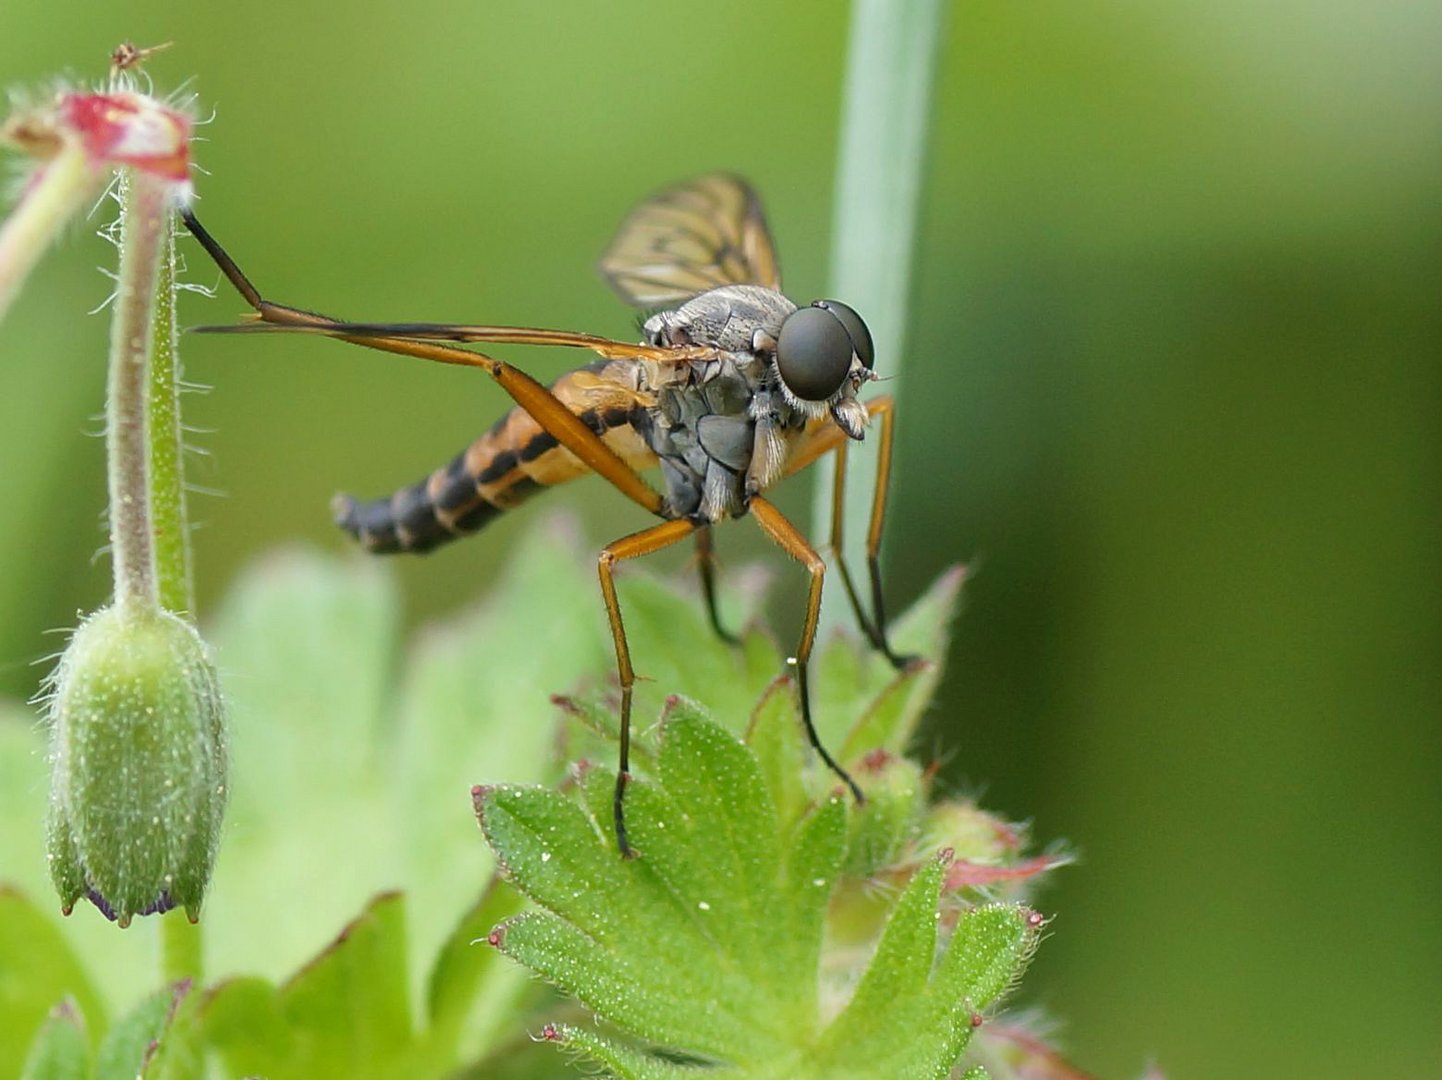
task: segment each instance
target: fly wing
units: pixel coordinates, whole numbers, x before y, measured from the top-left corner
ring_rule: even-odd
[[[630,212],[599,264],[602,274],[623,299],[638,307],[651,308],[680,302],[713,288],[730,284],[754,284],[781,291],[780,269],[760,200],[753,189],[740,177],[720,173],[707,175],[658,193]]]

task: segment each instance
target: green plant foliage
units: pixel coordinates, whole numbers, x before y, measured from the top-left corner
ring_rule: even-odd
[[[403,901],[397,894],[383,895],[341,932],[334,944],[278,989],[260,979],[244,978],[224,982],[212,991],[203,1011],[210,1040],[234,1075],[313,1076],[329,1074],[363,1077],[396,1075],[401,1064],[414,1053],[405,969]]]
[[[209,635],[234,704],[232,809],[202,923],[210,984],[143,994],[157,985],[141,922],[122,935],[86,908],[65,922],[0,893],[0,971],[47,972],[0,988],[17,995],[0,1014],[0,1063],[40,1060],[74,1034],[51,1010],[69,994],[114,1067],[150,1077],[197,1076],[203,1052],[220,1075],[428,1077],[466,1067],[477,1075],[516,1078],[556,1075],[555,1042],[625,1076],[740,1075],[945,1075],[985,1009],[1020,970],[1036,931],[1018,901],[1031,875],[1018,832],[967,802],[937,798],[925,767],[903,756],[935,683],[961,576],[948,574],[894,624],[897,648],[925,658],[900,675],[846,634],[827,637],[817,658],[818,719],[869,795],[857,808],[806,744],[781,645],[758,623],[759,590],[728,589],[730,626],[746,627],[736,648],[713,634],[689,580],[681,588],[628,567],[620,587],[640,682],[629,819],[639,859],[619,859],[609,817],[617,730],[613,658],[591,563],[566,526],[543,522],[518,545],[497,593],[401,650],[398,604],[388,577],[371,562],[294,553],[268,559],[238,582]],[[28,722],[0,724],[0,868],[39,894],[44,787],[40,736]],[[496,863],[467,808],[477,784],[488,830],[525,895],[492,874]],[[538,971],[580,1004],[547,992]],[[106,1004],[127,1018],[107,1028]]]
[[[86,1030],[79,1017],[89,1017],[91,1023],[103,1030],[106,1012],[80,960],[53,921],[16,890],[0,886],[0,1076],[18,1075],[37,1027],[49,1032],[46,1045],[56,1049],[45,1052],[45,1061],[57,1060],[54,1055],[64,1055],[63,1044],[70,1042],[69,1032]],[[65,1002],[63,1015],[51,1011]],[[40,1067],[32,1053],[31,1065]],[[38,831],[38,819],[29,826]]]
[[[71,999],[67,998],[52,1010],[36,1034],[20,1074],[21,1080],[89,1080],[89,1048],[84,1022]]]
[[[105,1032],[96,1056],[94,1075],[97,1080],[130,1080],[136,1076],[146,1080],[179,1080],[200,1075],[201,1064],[198,1033],[195,1022],[195,992],[189,982],[182,982],[149,995]]]
[[[548,789],[505,786],[484,789],[477,798],[482,824],[508,878],[541,906],[497,928],[491,942],[580,1000],[606,1021],[668,1051],[662,1057],[566,1026],[546,1032],[627,1077],[710,1074],[748,1077],[945,1076],[955,1064],[973,1030],[972,1016],[992,1003],[1019,975],[1034,944],[1038,922],[1021,905],[994,905],[961,912],[948,945],[936,962],[940,894],[951,853],[931,859],[916,872],[894,906],[879,945],[848,1006],[836,1017],[823,1010],[820,968],[827,904],[848,850],[844,801],[832,796],[814,805],[789,829],[782,821],[758,756],[687,702],[675,701],[663,719],[656,776],[634,781],[628,792],[628,826],[639,858],[617,858],[609,811],[614,774],[601,767],[587,771],[578,800]]]

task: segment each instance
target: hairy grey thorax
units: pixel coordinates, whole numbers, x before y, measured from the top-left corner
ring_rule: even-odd
[[[712,346],[723,352],[719,359],[655,368],[660,384],[653,386],[658,406],[641,432],[659,459],[666,490],[667,507],[671,516],[716,521],[745,512],[750,496],[763,490],[778,478],[785,461],[787,432],[806,421],[783,400],[769,352],[784,320],[797,307],[782,294],[759,286],[729,285],[703,293],[674,310],[656,313],[646,321],[642,330],[650,344]]]

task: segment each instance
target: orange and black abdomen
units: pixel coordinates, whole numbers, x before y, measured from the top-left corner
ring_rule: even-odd
[[[347,495],[338,495],[332,506],[337,524],[373,553],[426,552],[449,541],[473,533],[544,488],[581,476],[589,469],[521,408],[515,408],[441,469],[385,498],[361,502]],[[614,360],[595,363],[565,374],[551,386],[552,393],[636,469],[645,468],[656,461],[644,435],[653,401],[638,389],[636,361]]]

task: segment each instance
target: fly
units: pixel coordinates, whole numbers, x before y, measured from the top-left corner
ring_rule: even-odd
[[[831,539],[844,589],[866,638],[899,670],[908,663],[888,643],[878,558],[891,465],[894,407],[889,395],[859,401],[858,391],[875,378],[872,336],[856,311],[837,300],[819,300],[801,308],[782,293],[779,265],[760,201],[745,180],[713,173],[662,191],[632,210],[600,262],[601,273],[627,303],[657,312],[644,320],[641,344],[566,331],[485,325],[349,322],[266,300],[189,211],[182,212],[188,228],[254,310],[251,322],[199,329],[212,332],[300,332],[334,337],[370,348],[485,370],[512,397],[515,407],[446,465],[388,497],[365,501],[339,496],[333,507],[337,524],[371,552],[424,552],[479,529],[542,489],[594,471],[661,522],[605,546],[598,559],[599,581],[614,644],[621,695],[619,767],[612,806],[620,854],[635,855],[627,839],[623,799],[629,778],[630,714],[635,677],[614,582],[615,565],[695,538],[707,611],[718,634],[732,641],[718,620],[710,527],[722,520],[750,515],[776,544],[806,567],[810,580],[803,628],[793,661],[807,739],[860,803],[863,791],[822,744],[812,720],[807,668],[817,630],[825,565],[821,556],[765,495],[775,483],[834,453],[836,478]],[[841,504],[849,440],[861,440],[873,420],[879,423],[878,474],[866,541],[872,614],[866,614],[841,554]],[[460,346],[474,343],[557,345],[589,349],[601,359],[564,374],[548,387],[506,362]],[[661,491],[640,474],[659,466]]]

